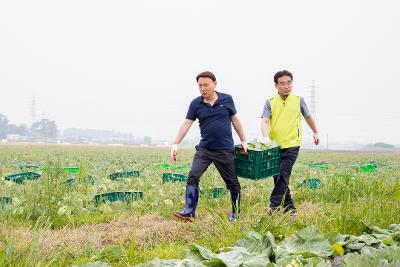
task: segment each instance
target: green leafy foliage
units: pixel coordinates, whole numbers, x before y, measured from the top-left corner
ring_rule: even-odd
[[[341,258],[342,266],[398,266],[400,262],[400,247],[396,246],[387,246],[371,235],[365,234],[358,236],[343,235],[332,232],[327,233],[323,236],[314,226],[310,226],[296,232],[278,244],[275,243],[275,239],[269,231],[263,235],[253,231],[248,232],[243,238],[235,242],[235,246],[221,249],[216,253],[200,245],[191,245],[188,250],[185,260],[178,260],[178,259],[165,261],[156,259],[141,266],[197,266],[230,267],[288,266],[327,267],[331,267],[335,254],[334,247],[343,244],[349,253]],[[391,225],[389,230],[382,229],[372,226],[368,228],[381,233],[386,232],[388,236],[397,235],[398,225]],[[349,252],[356,249],[359,253]]]

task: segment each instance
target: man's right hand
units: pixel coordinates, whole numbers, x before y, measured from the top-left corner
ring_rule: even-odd
[[[171,148],[170,155],[171,155],[171,159],[175,161],[176,161],[176,157],[178,152],[179,147],[178,144],[173,144]]]
[[[313,133],[314,144],[317,145],[319,144],[320,140],[318,134],[319,133]]]
[[[271,141],[268,136],[263,136],[262,140],[261,141],[262,143],[267,144],[271,143]]]

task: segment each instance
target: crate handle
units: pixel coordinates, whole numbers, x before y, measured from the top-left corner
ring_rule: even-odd
[[[244,147],[242,143],[241,146],[243,149],[239,152],[243,155],[248,155],[248,149],[244,150]]]
[[[239,152],[243,155],[248,155],[248,151],[242,150]]]

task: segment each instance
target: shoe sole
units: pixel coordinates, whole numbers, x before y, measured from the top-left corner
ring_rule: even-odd
[[[177,217],[178,218],[187,222],[192,222],[194,221],[193,217],[186,217],[179,214],[174,213],[173,216]]]

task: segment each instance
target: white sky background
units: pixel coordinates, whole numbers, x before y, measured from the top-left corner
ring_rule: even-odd
[[[265,100],[275,94],[272,77],[277,70],[287,69],[294,73],[294,93],[303,96],[309,105],[311,81],[316,80],[317,118],[322,140],[328,132],[330,142],[371,142],[382,141],[400,144],[400,85],[400,21],[398,1],[252,1],[174,1],[82,1],[22,1],[0,0],[0,111],[14,123],[30,123],[30,97],[36,96],[38,118],[43,111],[49,119],[55,119],[60,129],[72,127],[106,129],[132,133],[137,136],[149,135],[155,138],[173,139],[192,99],[199,95],[195,77],[202,70],[212,70],[216,75],[219,83],[217,89],[232,95],[249,140],[260,136],[260,116]],[[198,136],[199,129],[195,124],[188,136]]]

